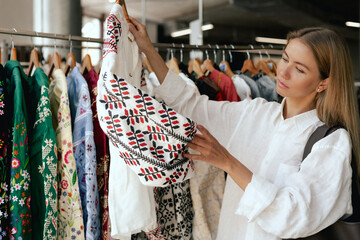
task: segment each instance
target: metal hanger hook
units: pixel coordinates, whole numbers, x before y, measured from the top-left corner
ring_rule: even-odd
[[[72,53],[72,49],[73,47],[71,38],[71,34],[69,34],[70,48],[69,49],[70,53]]]
[[[87,54],[89,51],[89,47],[90,37],[88,37],[87,48]]]
[[[11,37],[12,48],[14,48],[14,44],[13,35],[11,33],[10,37]]]
[[[268,58],[269,61],[271,58],[267,50],[266,50],[264,45],[262,43],[261,46],[264,50]]]
[[[39,37],[39,33],[35,31],[36,36]],[[34,48],[35,50],[36,48],[36,47],[34,43],[35,42],[33,42]],[[33,40],[33,39],[32,37],[32,42]]]
[[[54,51],[56,52],[57,51],[56,38],[56,34],[54,34],[54,38],[55,36],[54,41]]]
[[[180,52],[180,62],[183,62],[183,53],[184,45],[182,42]]]
[[[171,58],[174,58],[175,52],[176,52],[175,47],[176,47],[175,43],[172,43],[173,48],[171,50]]]
[[[14,44],[13,35],[11,34],[12,48],[14,48]],[[18,31],[14,28],[13,27],[14,32],[16,32]]]
[[[170,59],[173,59],[174,57],[174,50],[172,47],[170,50]]]
[[[205,52],[206,58],[208,61],[209,57],[208,49],[205,49]]]
[[[230,63],[234,62],[233,61],[232,52],[229,48],[229,51]],[[233,44],[230,44],[230,46],[232,49],[236,49],[235,48]]]

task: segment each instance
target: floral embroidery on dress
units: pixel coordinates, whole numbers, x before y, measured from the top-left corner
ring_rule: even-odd
[[[51,109],[54,119],[53,124],[56,131],[56,136],[58,148],[58,180],[59,184],[58,189],[58,238],[65,239],[77,239],[75,238],[85,239],[84,232],[83,214],[82,212],[78,181],[75,160],[73,153],[71,122],[69,103],[67,91],[66,80],[64,73],[60,70],[54,70],[54,78],[50,85],[49,92]],[[54,91],[54,88],[59,88],[61,89],[60,93]],[[75,235],[71,230],[75,228]],[[76,234],[77,230],[80,234]]]
[[[86,229],[85,236],[88,239],[98,239],[100,236],[99,201],[99,195],[97,187],[96,168],[96,152],[94,139],[92,115],[89,89],[85,80],[76,66],[67,79],[69,100],[70,104],[70,109],[72,117],[73,135],[73,150],[77,169],[80,192],[81,202],[83,211],[84,225]]]
[[[2,65],[0,65],[0,123],[1,121],[0,130],[0,238],[7,239],[9,231],[9,213],[10,175],[11,153],[9,150],[11,149],[11,133],[10,120],[7,101],[10,101],[7,99],[6,86],[6,79],[5,72]]]
[[[26,76],[23,71],[18,61],[8,61],[5,66],[8,81],[7,82],[7,93],[11,97],[12,104],[11,108],[12,116],[8,116],[11,120],[12,138],[12,150],[9,149],[9,156],[11,152],[10,169],[10,180],[9,184],[10,194],[8,198],[9,204],[9,235],[10,239],[21,239],[26,240],[31,238],[32,227],[30,203],[31,201],[30,180],[29,150],[28,141],[28,132],[26,104],[22,83],[22,82]]]

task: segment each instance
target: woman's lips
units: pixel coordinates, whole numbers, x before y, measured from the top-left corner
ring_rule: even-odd
[[[289,88],[280,80],[277,81],[277,82],[280,88]]]

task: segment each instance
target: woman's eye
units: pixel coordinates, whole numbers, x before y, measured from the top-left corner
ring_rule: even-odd
[[[286,62],[289,62],[287,61],[289,60],[284,57],[282,57],[282,60]]]
[[[296,68],[298,72],[303,73],[304,73],[304,71],[298,68]]]

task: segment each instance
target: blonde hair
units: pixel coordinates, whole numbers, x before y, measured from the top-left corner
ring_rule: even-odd
[[[353,150],[355,157],[359,176],[360,174],[360,148],[359,116],[357,98],[355,92],[350,56],[346,42],[337,34],[331,30],[323,28],[305,28],[288,34],[287,38],[289,43],[293,39],[299,39],[311,49],[316,59],[320,73],[320,78],[324,79],[328,78],[328,85],[326,90],[317,94],[315,100],[316,109],[319,119],[329,126],[340,124],[344,126],[350,134]]]

